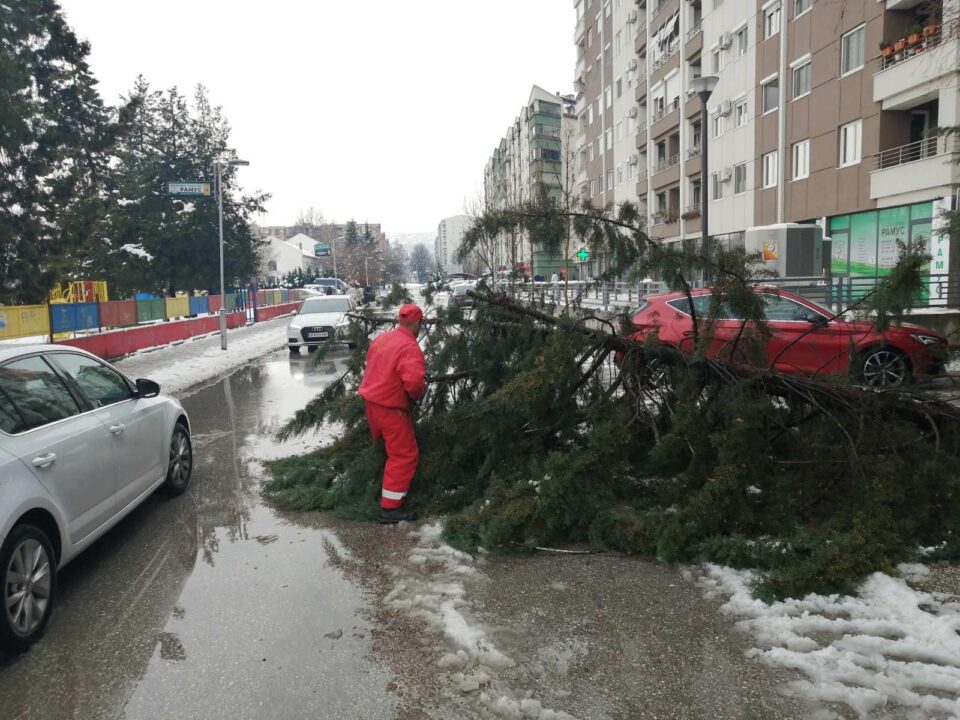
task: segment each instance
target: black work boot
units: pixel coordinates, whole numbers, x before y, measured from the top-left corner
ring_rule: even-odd
[[[408,522],[414,522],[417,518],[416,513],[405,509],[403,507],[387,509],[380,508],[379,519],[380,524],[394,524],[405,521]]]

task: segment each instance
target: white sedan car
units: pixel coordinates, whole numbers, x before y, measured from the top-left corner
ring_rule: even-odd
[[[176,400],[160,395],[159,384],[143,379],[134,382],[97,357],[79,350],[53,344],[0,349],[0,577],[3,598],[0,608],[0,646],[19,651],[37,640],[47,625],[56,599],[57,571],[97,539],[159,487],[174,495],[184,492],[190,482],[193,460],[188,416]]]
[[[287,334],[289,351],[298,354],[300,347],[307,347],[309,351],[330,343],[346,343],[351,349],[355,344],[348,341],[347,334],[349,320],[347,313],[352,312],[356,307],[352,297],[344,295],[331,295],[307,298],[290,321]]]

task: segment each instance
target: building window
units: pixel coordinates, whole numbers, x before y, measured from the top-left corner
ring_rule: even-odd
[[[587,117],[587,121],[588,125],[594,123],[594,115],[592,102],[588,107]]]
[[[718,114],[713,116],[712,117],[712,137],[715,139],[721,137],[723,133],[723,116]]]
[[[271,272],[276,272],[278,268],[277,263],[277,262],[272,260],[268,262],[268,271]]]
[[[666,212],[667,209],[666,192],[661,192],[656,194],[655,198],[655,202],[656,212],[661,214]]]
[[[612,103],[613,97],[612,89],[609,85],[604,92],[605,106],[608,108],[612,107]]]
[[[763,103],[762,108],[764,114],[778,109],[779,101],[779,79],[776,77],[762,84],[762,93]]]
[[[623,172],[623,165],[619,165],[616,170],[616,181],[618,185],[622,183],[624,179]]]
[[[812,5],[812,0],[795,0],[794,6],[795,12],[795,17],[798,17],[811,9]]]
[[[841,39],[841,76],[854,72],[863,67],[864,61],[864,36],[865,26],[862,25],[857,28],[843,35]]]
[[[748,48],[748,27],[745,26],[737,31],[736,34],[737,58],[741,58],[745,55]]]
[[[620,98],[622,95],[623,84],[622,77],[618,77],[615,82],[616,92],[616,98]]]
[[[691,143],[692,147],[697,148],[701,147],[701,123],[698,121],[692,123],[691,128]]]
[[[615,38],[615,43],[614,45],[615,49],[615,55],[619,55],[622,47],[622,31],[617,31]]]
[[[745,162],[734,166],[734,195],[745,193],[747,189],[747,166]]]
[[[763,188],[769,188],[774,187],[777,183],[777,169],[778,161],[777,152],[776,151],[762,155],[762,167],[763,171],[762,184]]]
[[[793,99],[797,99],[810,93],[811,73],[811,62],[808,61],[803,64],[793,68]]]
[[[604,191],[604,175],[601,173],[598,178],[598,191],[601,195]]]
[[[809,177],[809,139],[795,143],[792,147],[792,176],[793,180],[803,179]]]
[[[596,195],[596,189],[595,182],[594,180],[590,180],[590,192],[589,190],[590,197],[595,197]]]
[[[721,50],[718,48],[712,51],[712,66],[714,74],[718,74],[722,69],[722,55]]]
[[[780,23],[781,7],[779,1],[764,10],[764,24],[765,38],[769,38],[778,33],[780,28]]]
[[[747,107],[747,99],[745,98],[736,101],[734,113],[735,123],[735,127],[742,127],[746,125],[748,120]]]
[[[722,187],[720,182],[718,173],[715,172],[711,174],[711,200],[719,200],[722,196]]]
[[[701,204],[701,182],[699,179],[691,180],[691,191],[692,207],[699,208]]]
[[[611,129],[607,129],[605,132],[605,150],[611,150],[613,146],[613,134]]]
[[[850,166],[859,163],[861,159],[862,120],[858,120],[840,127],[840,167]]]
[[[626,173],[627,181],[632,180],[633,176],[633,165],[629,163],[627,165]]]
[[[608,191],[613,189],[613,183],[614,173],[612,169],[607,172],[607,181],[606,188]]]

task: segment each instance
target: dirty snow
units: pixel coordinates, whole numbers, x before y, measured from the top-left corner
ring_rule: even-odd
[[[473,620],[467,593],[471,584],[485,582],[485,578],[472,557],[445,544],[441,539],[442,527],[438,524],[429,524],[409,533],[417,542],[404,564],[394,569],[395,585],[385,599],[387,606],[423,620],[429,629],[445,638],[445,651],[435,660],[439,669],[446,672],[446,679],[452,688],[492,716],[519,720],[526,718],[537,720],[573,720],[572,715],[546,708],[528,691],[518,692],[498,680],[498,671],[513,667],[516,661],[498,649],[483,626]]]
[[[166,394],[180,394],[187,389],[215,379],[273,350],[286,345],[286,327],[289,321],[289,317],[281,317],[260,323],[228,331],[228,347],[226,351],[221,350],[219,332],[196,337],[181,343],[141,351],[115,363],[120,370],[132,378],[148,378],[159,383]]]
[[[941,593],[925,592],[911,587],[905,579],[874,572],[860,587],[858,597],[811,594],[802,599],[790,599],[768,605],[752,597],[750,587],[755,577],[753,573],[707,564],[703,581],[708,596],[727,599],[721,610],[737,619],[737,627],[751,634],[758,645],[747,654],[770,666],[799,671],[806,679],[791,683],[788,691],[832,706],[847,706],[862,718],[875,717],[880,713],[911,718],[960,718],[960,598]],[[923,578],[928,569],[921,565],[909,564],[898,568],[906,579]]]

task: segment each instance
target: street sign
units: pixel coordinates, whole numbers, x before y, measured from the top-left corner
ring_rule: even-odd
[[[586,263],[590,257],[590,252],[584,248],[581,248],[576,254],[578,261],[582,263]]]
[[[207,182],[197,181],[195,182],[172,182],[168,183],[168,194],[175,197],[209,197],[211,194],[211,183]]]
[[[314,255],[317,257],[325,257],[331,255],[331,250],[330,245],[323,243],[316,243],[314,246]]]

